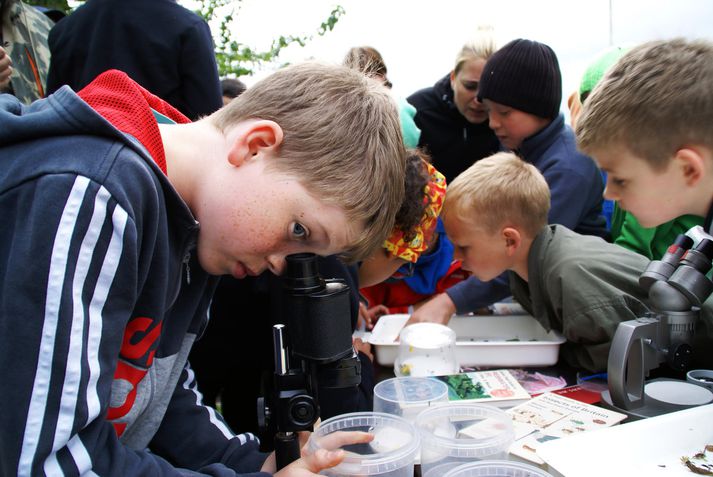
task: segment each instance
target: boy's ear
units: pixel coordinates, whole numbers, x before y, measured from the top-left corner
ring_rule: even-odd
[[[269,120],[252,120],[238,126],[232,138],[232,143],[229,150],[228,159],[232,165],[238,166],[246,162],[255,156],[262,152],[272,152],[279,148],[283,140],[283,130],[276,122]]]
[[[522,237],[519,231],[512,227],[505,227],[502,231],[502,236],[504,240],[506,251],[509,257],[514,256],[516,251],[518,250],[522,242]]]
[[[695,186],[703,178],[707,164],[702,155],[696,148],[684,147],[677,151],[674,157],[674,162],[681,168],[686,185],[691,186]]]

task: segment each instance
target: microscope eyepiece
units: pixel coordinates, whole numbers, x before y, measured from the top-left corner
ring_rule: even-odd
[[[694,249],[704,254],[709,260],[709,261],[713,261],[713,241],[706,239],[702,239],[699,243]]]
[[[284,286],[290,293],[301,294],[310,294],[325,288],[325,283],[319,274],[316,255],[309,253],[290,254],[286,258],[286,272],[284,277]]]
[[[685,249],[689,249],[693,246],[694,242],[692,238],[684,234],[679,234],[676,239],[675,238],[674,244],[679,246],[680,247]]]

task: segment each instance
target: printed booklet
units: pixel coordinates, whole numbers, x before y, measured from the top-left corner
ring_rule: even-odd
[[[537,448],[541,443],[579,433],[611,426],[624,420],[627,415],[552,393],[546,393],[505,411],[512,416],[515,433],[515,441],[510,449],[510,453],[516,456],[538,464],[545,463],[537,454]]]
[[[436,376],[432,377],[444,382],[448,387],[448,397],[450,402],[459,401],[480,402],[503,408],[511,407],[524,402],[530,399],[530,395],[507,369],[499,370],[475,371],[449,375]]]

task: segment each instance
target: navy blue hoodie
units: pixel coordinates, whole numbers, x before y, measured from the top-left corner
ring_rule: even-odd
[[[194,471],[221,477],[259,470],[266,456],[257,451],[258,443],[251,434],[235,435],[212,409],[202,405],[186,356],[195,338],[203,328],[215,281],[202,270],[193,253],[199,226],[158,165],[162,147],[151,151],[139,140],[118,130],[66,86],[48,98],[23,107],[12,95],[0,95],[0,215],[5,220],[0,230],[0,373],[3,390],[3,411],[0,415],[0,475],[192,475]],[[109,102],[120,109],[151,115],[152,99],[135,94],[138,86],[121,73],[112,72],[114,83],[123,85]],[[139,125],[138,131],[159,131],[154,121]]]

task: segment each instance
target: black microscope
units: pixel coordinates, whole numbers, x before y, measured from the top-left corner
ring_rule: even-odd
[[[288,256],[284,284],[283,323],[274,325],[273,336],[275,369],[271,393],[258,401],[258,419],[261,427],[275,434],[275,448],[278,470],[300,457],[298,431],[313,431],[313,426],[319,417],[318,385],[328,388],[357,387],[361,380],[361,365],[352,344],[349,286],[341,279],[324,279],[319,275],[316,255],[304,253]]]

